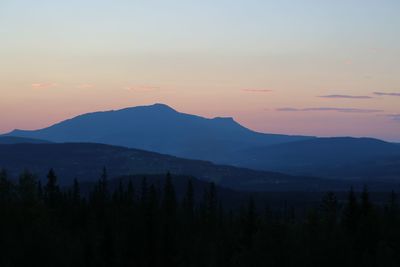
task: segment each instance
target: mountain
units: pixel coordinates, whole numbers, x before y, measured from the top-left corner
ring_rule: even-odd
[[[11,136],[0,136],[0,144],[10,144],[29,143],[51,143],[48,141],[37,139],[27,138]]]
[[[29,169],[35,173],[43,180],[49,169],[54,168],[62,185],[70,185],[73,179],[77,177],[80,181],[94,182],[99,178],[102,168],[106,165],[110,178],[124,175],[141,175],[164,174],[169,171],[174,175],[192,176],[204,181],[212,181],[221,186],[240,191],[307,191],[346,190],[350,187],[350,183],[340,181],[328,180],[312,177],[287,175],[279,173],[253,170],[223,165],[218,165],[205,161],[184,159],[166,155],[140,150],[94,143],[65,143],[61,144],[26,144],[0,145],[0,168],[5,168],[15,179],[23,169]]]
[[[178,112],[165,104],[156,104],[148,106],[141,106],[112,111],[97,112],[84,114],[43,129],[32,131],[15,130],[4,137],[13,136],[46,140],[53,142],[81,142],[100,143],[139,149],[172,155],[179,157],[211,161],[218,164],[223,164],[266,171],[281,172],[296,175],[353,179],[363,178],[374,179],[398,179],[400,175],[399,165],[400,145],[371,138],[360,138],[344,137],[322,138],[302,136],[294,136],[260,133],[247,129],[230,118],[223,118],[219,117],[210,119]]]
[[[393,177],[400,178],[400,146],[394,144],[371,138],[336,137],[334,138],[317,138],[313,139],[274,145],[243,150],[231,157],[229,161],[238,166],[245,166],[250,168],[283,172],[299,175],[319,175],[324,174],[325,177],[345,178],[351,177],[355,178],[360,177],[366,178]]]
[[[268,134],[260,133],[249,130],[236,122],[231,118],[223,118],[219,117],[210,119],[188,114],[181,113],[164,104],[155,104],[150,106],[141,106],[112,111],[99,112],[84,114],[43,129],[32,131],[15,130],[7,135],[48,140],[54,142],[88,142],[109,144],[147,150],[187,158],[209,160],[216,162],[222,162],[231,153],[248,148],[308,139],[313,137]]]

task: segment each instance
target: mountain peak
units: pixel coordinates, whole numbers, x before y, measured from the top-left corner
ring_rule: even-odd
[[[171,107],[165,104],[161,103],[155,103],[146,107],[149,107],[154,109],[165,110],[170,110],[174,111],[176,110]]]
[[[223,125],[229,125],[242,128],[246,128],[245,127],[236,122],[233,117],[215,117],[211,120],[214,121],[216,123]]]
[[[233,117],[214,117],[214,120],[225,121],[230,121],[235,122],[235,121]]]
[[[171,155],[197,159],[221,161],[226,159],[233,151],[263,145],[273,144],[304,139],[300,137],[281,136],[258,133],[250,130],[236,122],[232,117],[224,117],[208,118],[180,112],[163,103],[151,103],[153,104],[133,107],[127,107],[123,109],[94,112],[80,115],[45,128],[33,131],[15,131],[7,135],[46,140],[53,142],[82,142],[101,143],[143,149]]]
[[[143,110],[160,111],[167,112],[165,111],[170,111],[177,112],[176,110],[169,106],[165,104],[161,103],[156,103],[149,105],[137,106],[125,108],[117,111],[137,110],[139,109]]]

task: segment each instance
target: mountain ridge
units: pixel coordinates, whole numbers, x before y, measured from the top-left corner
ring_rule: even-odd
[[[229,154],[237,150],[262,145],[267,145],[311,138],[306,136],[295,136],[261,133],[253,131],[239,124],[232,117],[222,117],[208,118],[179,112],[164,104],[157,103],[152,105],[132,107],[116,110],[87,113],[62,121],[46,128],[32,131],[15,130],[5,135],[44,139],[54,142],[91,142],[122,146],[141,149],[188,158],[208,160],[219,162]]]

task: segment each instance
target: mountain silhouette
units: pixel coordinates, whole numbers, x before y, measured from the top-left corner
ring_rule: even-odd
[[[218,117],[210,119],[178,112],[165,104],[156,104],[148,106],[140,106],[113,111],[97,112],[81,115],[71,119],[63,121],[47,128],[31,131],[15,130],[7,135],[48,140],[54,142],[91,142],[122,146],[141,149],[183,157],[195,159],[210,160],[216,162],[223,162],[229,154],[243,149],[308,139],[312,137],[260,133],[252,131],[239,124],[231,118]]]
[[[211,119],[179,112],[164,104],[156,104],[148,106],[141,106],[112,111],[97,112],[84,114],[61,122],[47,128],[33,131],[16,130],[0,138],[0,143],[8,138],[14,138],[14,143],[33,143],[37,140],[47,140],[51,142],[75,142],[98,143],[139,149],[191,159],[207,160],[216,163],[267,171],[271,171],[299,175],[338,178],[390,178],[399,176],[398,159],[400,155],[400,145],[371,138],[338,137],[326,138],[259,133],[246,128],[238,123],[232,118],[215,117]]]

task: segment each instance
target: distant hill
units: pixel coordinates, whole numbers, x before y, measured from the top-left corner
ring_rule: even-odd
[[[44,143],[49,143],[51,142],[43,140],[37,139],[27,138],[11,136],[0,136],[0,144],[10,144],[29,143],[37,144]]]
[[[263,146],[313,138],[312,137],[269,134],[254,132],[240,125],[231,118],[216,118],[210,119],[188,114],[181,113],[164,104],[155,104],[148,106],[141,106],[112,111],[98,112],[81,115],[40,130],[32,131],[15,130],[8,135],[49,140],[55,142],[91,142],[122,146],[146,150],[194,159],[210,160],[216,162],[221,162],[231,153],[240,150],[257,146]]]
[[[77,178],[81,181],[97,181],[104,165],[106,166],[111,178],[123,175],[139,175],[164,174],[169,171],[174,175],[181,175],[192,176],[204,181],[212,181],[221,186],[242,191],[316,191],[332,189],[348,190],[350,183],[331,181],[313,177],[294,176],[271,172],[253,170],[228,166],[218,165],[209,162],[196,160],[189,160],[140,150],[100,144],[64,143],[62,144],[28,144],[0,145],[0,167],[6,168],[13,177],[17,177],[22,170],[26,168],[38,174],[42,180],[50,168],[54,168],[58,175],[61,184],[66,185],[71,184],[73,178]]]
[[[263,147],[257,147],[250,149],[243,150],[233,156],[229,161],[239,166],[245,166],[250,168],[285,172],[300,175],[320,175],[346,178],[347,177],[379,178],[380,176],[389,177],[396,177],[400,178],[400,162],[396,162],[396,158],[400,158],[400,148],[397,144],[385,142],[380,140],[369,138],[334,137],[336,138],[318,138]]]

